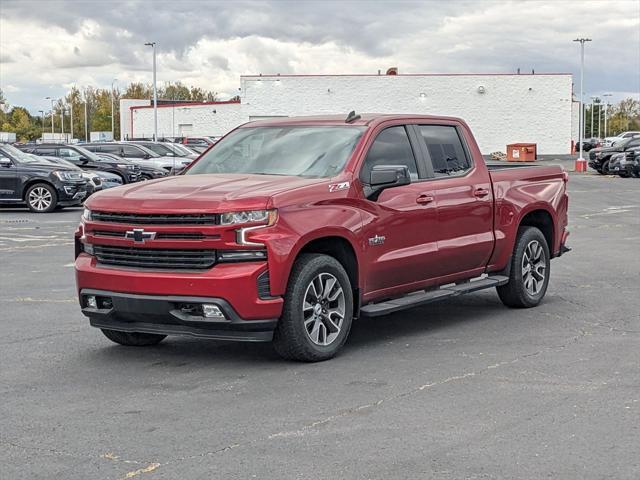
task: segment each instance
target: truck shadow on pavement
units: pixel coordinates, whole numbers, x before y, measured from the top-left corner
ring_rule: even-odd
[[[500,321],[497,317],[505,317],[507,325],[514,325],[518,329],[515,319],[527,312],[527,316],[535,315],[534,310],[515,310],[504,307],[493,291],[440,302],[377,318],[361,319],[354,321],[349,338],[342,352],[333,361],[359,355],[368,355],[382,344],[397,342],[424,342],[446,330],[452,330],[466,338],[478,330],[478,324]],[[182,367],[188,365],[203,367],[209,366],[221,366],[225,364],[268,365],[297,364],[281,359],[274,351],[270,343],[228,342],[177,336],[172,336],[157,346],[141,348],[128,348],[110,344],[106,338],[98,340],[100,348],[92,351],[93,361],[109,363],[125,361],[129,364],[138,361],[153,367]],[[540,307],[557,302],[558,298],[550,295]]]

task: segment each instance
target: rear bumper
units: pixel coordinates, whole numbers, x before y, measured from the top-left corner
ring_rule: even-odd
[[[173,335],[187,335],[214,339],[259,342],[272,341],[277,319],[243,320],[226,300],[214,297],[162,296],[127,294],[102,290],[82,289],[79,294],[83,314],[89,317],[91,325],[98,328],[129,332],[136,332]],[[226,319],[213,319],[198,315],[184,306],[197,306],[202,304],[215,305],[224,313]],[[90,308],[87,304],[88,295],[99,299],[97,308]],[[105,299],[109,300],[105,308]]]

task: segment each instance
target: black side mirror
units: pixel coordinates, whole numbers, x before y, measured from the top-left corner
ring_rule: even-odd
[[[143,157],[144,159],[148,159],[151,158],[151,155],[147,153],[145,153]]]
[[[368,196],[370,200],[376,200],[380,193],[386,189],[411,184],[411,179],[408,167],[404,165],[378,165],[373,167],[370,173],[370,178],[369,185],[372,191]]]

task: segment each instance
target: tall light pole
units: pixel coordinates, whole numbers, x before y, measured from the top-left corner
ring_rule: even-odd
[[[592,96],[591,97],[591,122],[590,133],[590,137],[595,137],[594,134],[594,103],[597,98],[598,97]]]
[[[43,110],[39,110],[40,115],[41,113],[42,131],[42,136],[44,140],[45,117],[45,111]]]
[[[85,141],[88,142],[89,140],[89,134],[88,130],[89,128],[88,124],[87,105],[87,97],[86,92],[85,90],[84,101],[84,117],[85,137]]]
[[[584,95],[584,44],[592,40],[588,38],[578,38],[573,41],[580,43],[581,57],[580,91],[580,111],[579,128],[580,142],[579,157],[576,161],[575,166],[575,170],[579,172],[585,172],[586,170],[587,163],[583,156],[583,141],[585,132],[584,119],[583,97]]]
[[[144,44],[147,46],[151,46],[153,49],[153,100],[154,122],[154,136],[153,141],[157,141],[158,126],[157,125],[157,97],[156,74],[156,42],[149,42]]]
[[[73,120],[73,105],[74,107],[73,100],[72,100],[69,106],[70,116],[70,125],[71,141],[73,140],[74,136],[74,132],[73,125],[74,127]]]
[[[51,133],[54,134],[54,100],[52,97],[48,96],[44,98],[47,99],[51,101]]]
[[[604,94],[603,95],[605,104],[604,119],[604,137],[602,138],[606,138],[608,135],[607,119],[608,115],[608,105],[609,107],[608,101],[606,97],[610,97],[613,95],[610,93],[606,93]]]
[[[117,81],[117,78],[114,78],[111,85],[111,122],[112,140],[115,140],[115,126],[114,128],[115,122],[115,111],[114,106],[115,100],[114,89],[114,85]]]
[[[60,114],[61,118],[61,132],[63,138],[64,136],[64,119],[65,107],[64,103],[61,103],[61,110]]]

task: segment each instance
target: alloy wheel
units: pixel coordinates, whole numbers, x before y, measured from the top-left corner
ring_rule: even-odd
[[[546,274],[546,258],[543,247],[536,239],[527,244],[525,248],[522,260],[522,275],[524,287],[530,295],[534,296],[540,293],[544,285]]]
[[[38,211],[42,211],[46,210],[50,207],[53,200],[51,192],[47,189],[43,187],[35,187],[29,194],[28,200],[31,207]]]
[[[335,276],[329,273],[319,273],[309,284],[305,292],[303,303],[303,318],[305,331],[312,342],[317,345],[326,346],[334,342],[339,337],[345,315],[345,297],[343,289]]]

